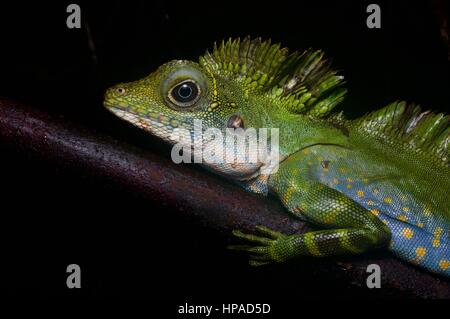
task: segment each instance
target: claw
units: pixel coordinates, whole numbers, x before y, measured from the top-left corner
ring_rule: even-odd
[[[266,254],[267,252],[267,247],[256,246],[242,245],[230,245],[226,247],[228,248],[228,249],[240,251],[244,251],[256,254]]]
[[[268,253],[263,253],[265,254],[252,255],[254,254],[250,255],[250,259],[256,261],[258,261],[271,262],[272,260]]]
[[[244,239],[250,242],[264,245],[268,245],[273,241],[270,239],[254,235],[247,234],[243,233],[240,231],[233,231],[233,235],[239,238]]]
[[[262,234],[263,234],[273,239],[276,239],[284,235],[280,232],[274,231],[264,226],[256,226],[256,230]]]
[[[259,261],[253,260],[249,260],[249,264],[252,266],[261,266],[269,264],[270,262]]]
[[[248,249],[252,248],[255,246],[243,245],[229,245],[228,244],[227,249],[239,251],[248,251]]]
[[[274,257],[270,252],[276,242],[286,235],[272,230],[266,227],[262,226],[256,226],[256,230],[262,235],[260,236],[256,235],[246,234],[240,231],[233,231],[233,236],[244,240],[249,243],[242,245],[231,245],[226,248],[240,251],[244,251],[250,254],[250,258],[249,263],[252,266],[262,266],[277,261]]]

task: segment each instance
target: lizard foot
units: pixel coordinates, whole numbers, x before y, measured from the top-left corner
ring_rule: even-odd
[[[236,237],[249,243],[246,245],[231,245],[226,248],[239,251],[244,251],[250,254],[249,264],[252,266],[260,266],[275,262],[282,262],[287,259],[285,253],[288,242],[289,236],[283,234],[272,230],[263,226],[256,226],[256,230],[261,234],[261,236],[243,233],[243,232],[236,230],[231,233]]]

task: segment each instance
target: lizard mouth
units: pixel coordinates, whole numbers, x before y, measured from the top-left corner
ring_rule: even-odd
[[[148,132],[153,135],[155,135],[168,142],[174,142],[170,137],[173,129],[172,127],[164,124],[157,120],[150,117],[140,115],[135,113],[128,107],[126,107],[109,102],[104,101],[104,106],[111,112],[118,117],[135,126]]]
[[[139,115],[132,112],[121,106],[117,106],[113,104],[109,104],[108,108],[112,113],[126,121],[134,125],[151,133],[158,135],[157,133],[166,129],[163,124],[153,120],[149,118],[139,116]]]
[[[129,111],[130,106],[123,102],[115,100],[109,99],[105,99],[103,102],[104,107],[108,109],[114,110],[115,109],[126,111]]]
[[[103,102],[103,106],[106,108],[111,108],[115,107],[115,103],[112,102],[108,100],[104,100]]]

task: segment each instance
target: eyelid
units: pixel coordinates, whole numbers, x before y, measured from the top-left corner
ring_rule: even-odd
[[[207,99],[209,90],[208,85],[208,79],[201,69],[188,65],[185,65],[167,73],[163,81],[161,81],[160,91],[166,105],[171,108],[179,109],[183,109],[187,111],[193,110],[199,108],[203,105],[202,100]],[[184,106],[178,105],[171,100],[170,95],[174,87],[186,81],[190,81],[195,83],[199,92],[198,98],[191,108]]]
[[[189,80],[196,82],[198,86],[202,88],[206,87],[206,83],[207,84],[205,75],[199,70],[190,66],[187,66],[174,70],[168,74],[163,82],[163,87],[168,88],[172,87],[184,81]]]
[[[189,82],[196,84],[199,87],[198,83],[194,80],[189,78],[187,79],[183,79],[185,80],[178,81],[174,83],[169,87],[171,87],[170,91],[172,91],[176,86]]]

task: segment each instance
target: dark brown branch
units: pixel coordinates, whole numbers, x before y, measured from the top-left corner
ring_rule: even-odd
[[[278,202],[248,193],[238,187],[212,175],[181,165],[176,165],[169,160],[126,144],[120,143],[108,136],[88,129],[77,126],[60,117],[54,117],[25,105],[6,99],[0,99],[0,142],[29,155],[52,162],[65,169],[79,170],[105,182],[114,184],[141,195],[151,201],[161,203],[227,235],[234,229],[253,231],[255,225],[263,225],[287,233],[294,233],[304,229],[304,224],[287,214]],[[367,265],[374,263],[380,265],[382,272],[382,288],[388,290],[391,295],[396,294],[421,297],[450,298],[450,285],[448,280],[433,275],[397,260],[387,253],[373,252],[362,256],[341,258],[319,266],[318,272],[335,272],[337,276],[347,276],[349,283],[365,287],[367,275],[366,271]],[[216,208],[220,202],[220,210]],[[314,262],[313,258],[307,262]]]

